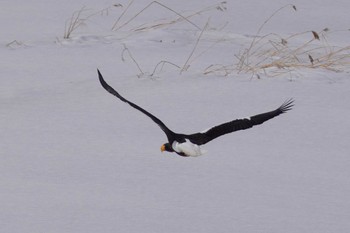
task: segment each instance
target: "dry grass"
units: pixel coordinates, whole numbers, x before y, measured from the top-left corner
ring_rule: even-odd
[[[65,27],[63,39],[69,39],[74,31],[83,26],[87,24],[85,23],[91,18],[97,15],[108,15],[110,10],[113,8],[117,7],[121,7],[121,5],[119,4],[115,4],[111,6],[97,11],[92,11],[91,9],[87,9],[84,5],[81,9],[74,12],[73,13],[71,17],[65,22]]]
[[[155,75],[156,71],[157,71],[159,66],[161,66],[160,71],[162,71],[164,67],[165,63],[166,64],[170,65],[176,68],[177,69],[181,69],[181,67],[173,63],[168,61],[163,60],[161,61],[155,66],[153,71],[150,75],[151,77]]]
[[[209,24],[209,20],[201,31],[194,46],[189,55],[187,59],[180,72],[181,74],[183,71],[187,71],[190,66],[190,60],[193,56],[202,37],[204,32],[207,28]]]
[[[182,13],[178,12],[171,8],[157,1],[153,1],[143,8],[138,12],[128,19],[123,22],[121,21],[124,19],[127,12],[131,7],[134,1],[135,0],[131,0],[125,9],[115,22],[112,28],[112,31],[116,31],[121,29],[128,25],[135,19],[145,12],[151,7],[155,5],[160,7],[170,12],[175,15],[175,18],[170,18],[150,23],[139,25],[130,30],[137,31],[144,31],[158,28],[167,27],[174,24],[184,21],[191,25],[196,29],[200,31],[204,29],[189,19],[202,14],[208,11],[214,10],[218,10],[223,11],[226,9],[226,2],[224,1],[204,8],[193,13],[187,14]]]
[[[128,26],[128,31],[133,31],[138,32],[143,31],[147,31],[152,29],[165,28],[181,22],[186,22],[199,32],[199,36],[193,48],[183,66],[180,66],[170,61],[163,60],[157,63],[152,72],[144,72],[139,63],[130,50],[125,44],[123,44],[124,48],[121,55],[122,61],[126,61],[126,54],[136,66],[139,71],[138,77],[146,75],[154,76],[158,71],[163,69],[165,65],[171,65],[180,71],[180,73],[187,70],[192,62],[201,55],[194,57],[195,52],[198,45],[204,32],[208,26],[208,21],[205,26],[200,26],[191,21],[190,19],[196,16],[201,16],[206,12],[214,10],[219,11],[226,11],[226,1],[223,1],[216,4],[205,7],[197,11],[190,13],[181,13],[157,1],[153,1],[127,19],[128,12],[132,11],[132,7],[134,3],[134,0],[130,0],[111,28],[111,31],[115,32]],[[108,14],[109,10],[115,7],[123,8],[123,6],[119,4],[115,4],[100,11],[92,11],[83,6],[80,10],[73,12],[72,16],[67,20],[65,26],[64,39],[69,39],[72,35],[72,33],[82,26],[86,25],[88,20],[97,15]],[[138,25],[132,25],[133,21],[142,14],[147,14],[147,10],[153,6],[162,8],[164,10],[168,11],[173,14],[164,19]]]
[[[129,49],[124,45],[124,49],[122,53],[122,60],[125,61],[124,57],[124,53],[127,52],[129,56],[132,60],[134,64],[138,67],[139,73],[138,77],[146,75],[153,77],[157,71],[161,71],[166,64],[176,68],[181,73],[188,70],[192,63],[198,56],[194,57],[197,47],[203,35],[209,24],[209,19],[204,27],[199,26],[193,23],[190,19],[195,16],[200,15],[207,11],[213,10],[224,11],[226,10],[226,2],[224,1],[214,5],[206,7],[200,10],[193,13],[187,15],[180,13],[161,3],[156,1],[152,2],[145,7],[123,23],[121,23],[127,12],[133,4],[134,0],[131,0],[112,27],[112,30],[115,31],[119,30],[129,25],[132,21],[154,5],[160,6],[162,8],[173,13],[177,18],[167,19],[146,24],[139,25],[130,30],[135,31],[145,31],[153,29],[163,28],[184,21],[193,26],[193,28],[199,32],[199,35],[195,43],[193,48],[189,54],[184,64],[185,65],[180,66],[170,61],[163,60],[157,63],[152,72],[144,72],[137,61],[132,55]]]
[[[202,30],[199,26],[195,24],[191,21],[188,19],[192,16],[184,16],[176,11],[165,5],[157,1],[154,1],[150,3],[137,13],[129,19],[119,25],[121,20],[129,9],[132,4],[133,4],[134,0],[131,0],[128,5],[120,16],[114,24],[112,28],[113,32],[121,29],[132,22],[133,20],[139,16],[149,8],[153,5],[158,5],[167,10],[173,13],[179,17],[175,20],[168,20],[163,22],[155,23],[148,25],[140,25],[133,29],[135,31],[139,31],[148,30],[154,28],[162,27],[170,25],[182,20],[186,21],[187,22],[192,25],[199,30]]]
[[[227,76],[235,72],[240,73],[247,73],[258,76],[263,73],[269,76],[275,76],[303,68],[314,69],[325,69],[335,71],[342,71],[350,69],[350,46],[341,47],[331,46],[327,39],[332,32],[327,28],[321,31],[316,30],[297,33],[286,37],[274,33],[262,34],[264,27],[274,18],[280,13],[285,10],[298,11],[295,5],[288,4],[274,11],[258,28],[250,43],[242,50],[235,55],[237,62],[228,65],[218,64],[213,64],[207,67],[203,72],[205,74],[218,74]],[[128,4],[121,13],[111,28],[111,31],[117,31],[127,27],[129,31],[133,31],[138,32],[161,28],[165,28],[181,22],[185,22],[193,27],[193,29],[198,31],[199,35],[192,49],[183,65],[177,65],[170,61],[163,60],[157,63],[152,72],[144,72],[143,70],[129,49],[125,45],[122,54],[122,59],[124,62],[126,53],[136,66],[140,73],[139,75],[149,74],[152,76],[166,65],[170,65],[178,69],[181,73],[188,70],[193,62],[210,49],[220,42],[220,39],[207,49],[198,53],[197,48],[204,34],[208,27],[209,21],[203,26],[194,23],[191,19],[208,11],[214,10],[225,11],[227,6],[225,1],[206,7],[191,13],[181,13],[157,1],[153,1],[144,7],[139,11],[131,15],[128,13],[132,11],[134,0],[130,0]],[[121,4],[116,4],[102,10],[93,12],[84,7],[72,14],[71,18],[66,21],[64,37],[66,39],[70,38],[73,32],[86,23],[90,18],[99,14],[108,14],[109,10],[114,7],[122,8]],[[134,22],[135,19],[148,11],[152,7],[158,7],[171,13],[167,18],[138,25]]]
[[[138,76],[140,76],[144,75],[144,71],[141,68],[139,64],[134,57],[128,48],[125,44],[123,44],[124,48],[121,55],[122,61],[126,62],[124,61],[126,61],[125,58],[125,53],[127,53],[132,60],[133,62],[137,67],[140,73]]]
[[[213,73],[227,76],[235,71],[239,73],[249,73],[259,77],[262,73],[268,76],[276,76],[302,68],[317,69],[325,69],[338,72],[350,69],[350,46],[342,47],[333,46],[329,44],[327,38],[331,31],[327,28],[320,32],[310,31],[294,34],[285,38],[275,33],[271,33],[264,35],[260,35],[262,30],[267,23],[280,12],[287,8],[291,8],[295,11],[298,9],[293,5],[288,4],[280,8],[276,11],[266,20],[262,24],[257,31],[256,35],[248,47],[235,56],[238,60],[237,64],[225,65],[211,65],[205,69],[204,74],[209,74]],[[305,40],[305,36],[311,38],[300,44],[300,41]]]
[[[89,19],[97,15],[109,14],[109,11],[113,8],[124,8],[124,9],[116,20],[111,28],[111,31],[117,31],[122,29],[129,25],[129,26],[134,28],[128,29],[130,31],[146,31],[152,29],[168,27],[171,25],[176,24],[182,22],[186,22],[194,28],[199,31],[203,30],[203,28],[192,21],[190,19],[196,16],[202,15],[206,12],[214,10],[222,11],[226,11],[226,1],[223,1],[216,4],[205,7],[197,11],[190,13],[181,13],[175,10],[164,4],[157,1],[153,1],[144,7],[139,11],[127,19],[128,12],[133,10],[134,0],[130,0],[126,7],[124,7],[120,4],[114,4],[108,7],[101,10],[95,11],[86,8],[85,6],[78,10],[73,12],[72,16],[65,22],[64,38],[67,39],[71,37],[72,33],[82,26],[86,24]],[[160,20],[156,20],[152,22],[148,23],[144,23],[140,25],[134,26],[130,26],[135,19],[143,14],[147,14],[147,10],[153,6],[158,7],[171,13],[167,18]]]
[[[64,39],[66,39],[70,38],[72,33],[77,29],[82,26],[89,17],[82,17],[82,16],[87,10],[85,6],[80,9],[80,10],[73,12],[73,13],[70,19],[67,20],[65,24]]]
[[[306,68],[314,69],[319,68],[335,71],[341,71],[348,68],[350,64],[350,46],[339,48],[328,44],[327,39],[328,30],[324,30],[318,33],[314,31],[309,32],[299,33],[285,39],[277,35],[272,34],[265,36],[258,40],[251,50],[245,51],[237,57],[239,61],[236,67],[237,71],[247,73],[258,74],[262,72],[271,76],[277,75],[281,73],[290,71],[295,69]],[[299,41],[299,37],[309,33],[311,39],[302,44],[298,45],[292,39]]]

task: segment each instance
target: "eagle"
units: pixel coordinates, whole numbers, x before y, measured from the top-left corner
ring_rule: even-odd
[[[248,118],[238,119],[234,120],[212,127],[205,131],[192,134],[184,134],[176,133],[171,130],[158,118],[134,103],[126,99],[110,86],[107,84],[99,70],[97,69],[99,80],[103,88],[108,92],[146,115],[154,121],[162,130],[166,134],[168,141],[161,146],[161,151],[174,152],[179,155],[185,157],[194,157],[202,155],[204,152],[200,146],[209,142],[214,139],[226,134],[236,131],[248,129],[256,125],[260,125],[266,121],[271,119],[292,109],[294,101],[293,99],[288,99],[279,107],[275,110],[252,116]]]

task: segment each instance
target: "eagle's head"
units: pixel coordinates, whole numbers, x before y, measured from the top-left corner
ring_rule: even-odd
[[[174,152],[174,151],[172,147],[169,143],[166,143],[162,145],[160,149],[162,153],[163,152],[166,151],[170,152]]]

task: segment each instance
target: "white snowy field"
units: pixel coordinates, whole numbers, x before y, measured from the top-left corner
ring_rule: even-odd
[[[210,65],[230,65],[238,63],[237,56],[256,39],[273,32],[283,38],[308,31],[290,43],[297,47],[311,40],[316,48],[344,48],[350,45],[349,17],[350,2],[346,0],[302,1],[271,0],[221,3],[213,0],[196,1],[161,1],[164,6],[154,3],[133,19],[132,18],[152,1],[134,1],[127,10],[128,2],[82,0],[57,2],[38,0],[20,1],[1,0],[0,5],[0,52],[1,56],[0,115],[0,233],[94,233],[125,232],[162,233],[166,232],[200,233],[225,232],[254,233],[350,233],[350,86],[349,63],[336,64],[336,71],[322,68],[292,67],[281,69],[274,67],[257,71],[257,75],[232,69],[226,77],[223,72],[204,74]],[[165,134],[150,119],[106,92],[98,83],[97,68],[101,71],[107,82],[125,97],[150,111],[177,133],[194,133],[227,121],[257,114],[275,109],[287,99],[295,98],[294,109],[255,128],[226,135],[205,145],[206,154],[197,158],[184,158],[171,153],[160,153],[160,147],[166,140]],[[64,40],[65,25],[75,11],[84,8],[79,17],[81,25]],[[318,52],[302,45],[300,59],[309,65],[308,54],[317,61]],[[287,6],[270,19],[255,38],[259,28],[277,9],[293,3],[297,9]],[[327,36],[314,41],[311,31],[320,32],[327,27]],[[171,22],[179,17],[174,12],[187,16],[201,11],[186,21]],[[110,30],[123,13],[118,25],[127,24],[118,30]],[[180,72],[193,50],[188,69]],[[155,66],[161,61],[168,61],[162,66]],[[142,27],[151,27],[144,30],[134,30]]]

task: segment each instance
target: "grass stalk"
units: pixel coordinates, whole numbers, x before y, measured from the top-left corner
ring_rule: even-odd
[[[124,48],[122,52],[122,61],[125,61],[125,52],[127,52],[129,56],[137,67],[140,72],[141,75],[145,74],[144,73],[137,61],[135,59],[130,51],[125,44],[123,44]]]
[[[201,39],[204,32],[207,28],[209,23],[209,19],[206,24],[202,30],[201,31],[199,37],[198,37],[194,46],[186,61],[183,66],[180,72],[180,74],[184,71],[186,71],[189,67],[189,62],[195,51]]]
[[[176,11],[165,5],[157,1],[153,1],[146,6],[137,13],[132,17],[124,23],[119,26],[117,26],[119,22],[129,8],[133,1],[131,1],[124,12],[122,14],[118,19],[114,25],[113,24],[112,30],[116,31],[124,27],[136,18],[150,7],[155,4],[160,6],[172,12],[185,21],[192,25],[199,30],[201,30],[201,28],[197,25],[188,19],[188,17],[186,17]]]

